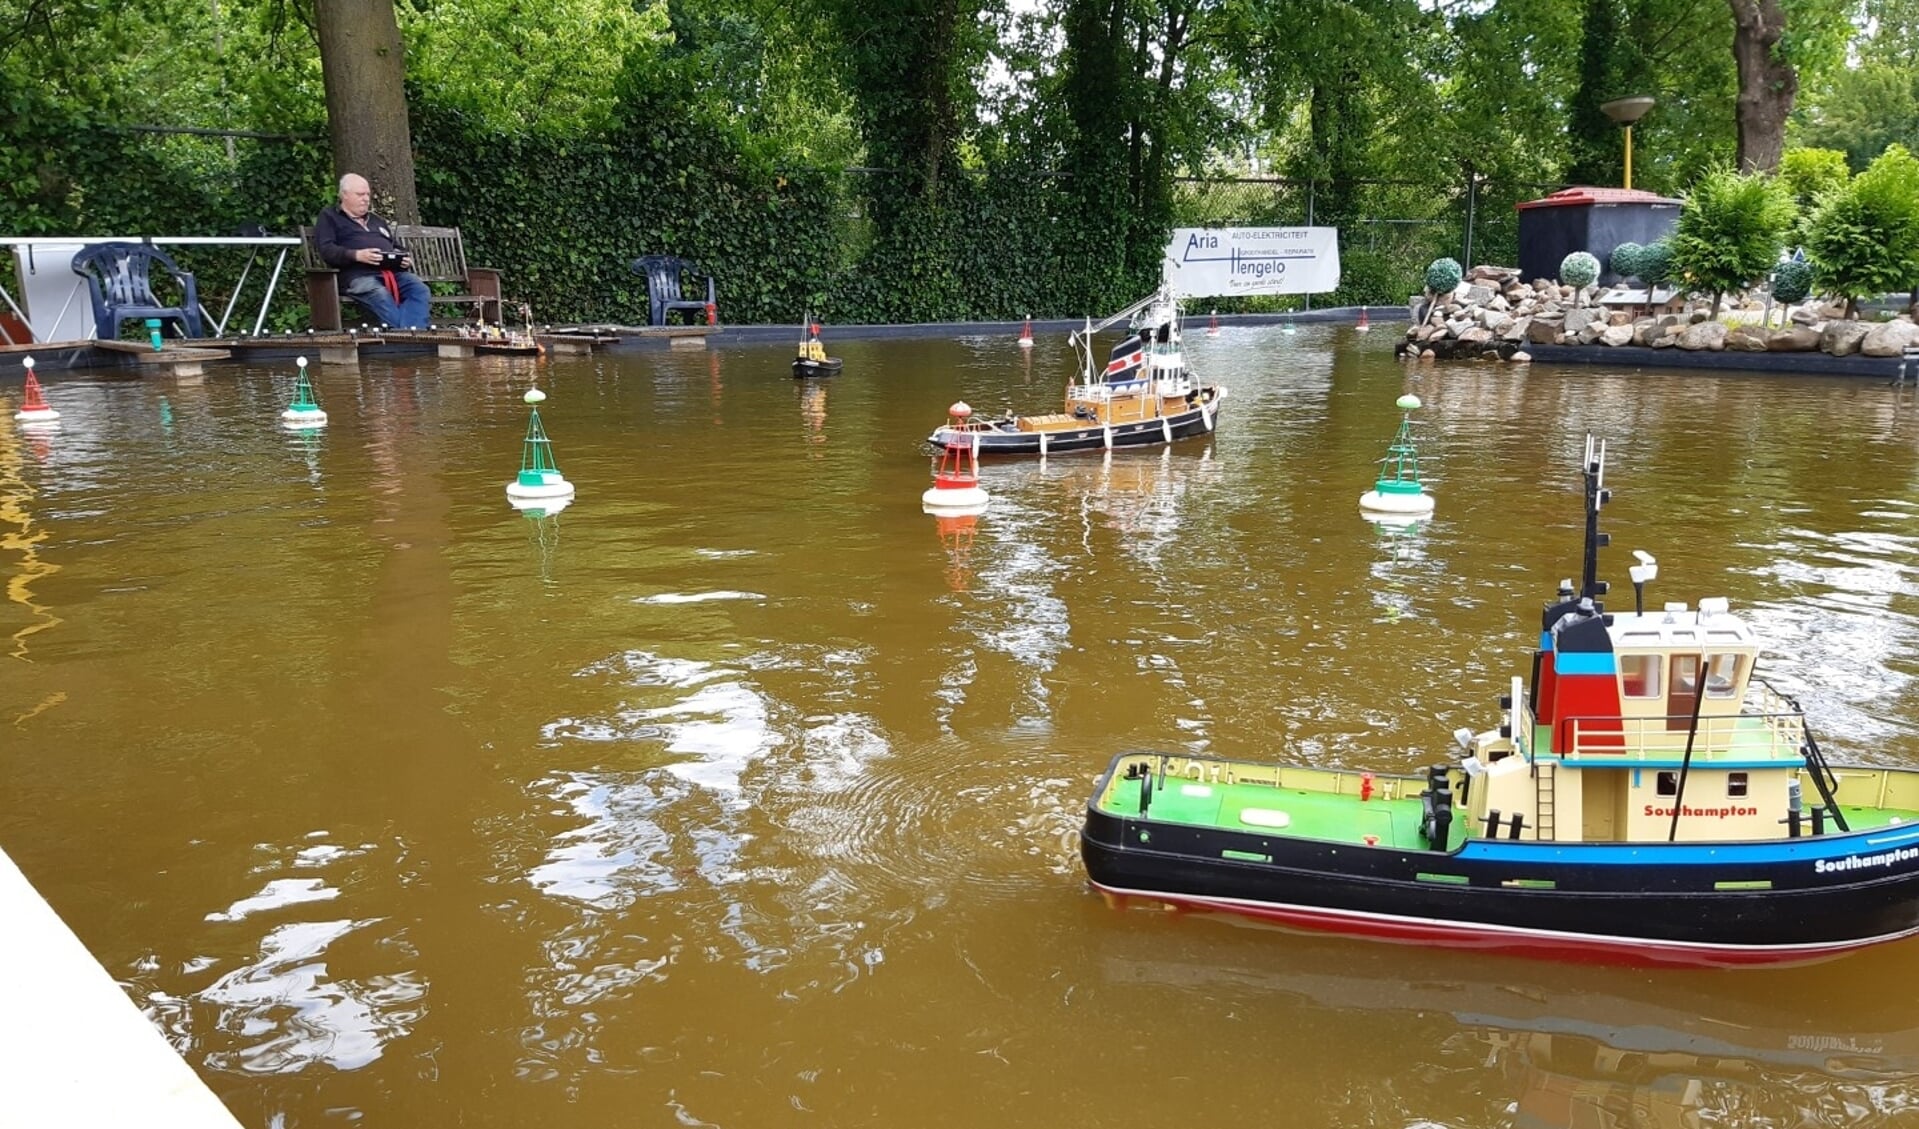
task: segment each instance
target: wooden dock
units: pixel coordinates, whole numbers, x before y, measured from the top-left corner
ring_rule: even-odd
[[[279,356],[302,354],[322,365],[356,365],[369,350],[377,352],[386,346],[431,347],[442,357],[460,359],[491,353],[511,353],[495,343],[455,328],[423,330],[380,330],[247,336],[166,341],[162,349],[154,351],[148,342],[132,340],[89,340],[0,346],[0,359],[35,352],[47,357],[65,356],[68,362],[51,367],[69,367],[89,355],[100,365],[131,366],[145,373],[164,373],[187,379],[202,376],[205,364],[258,354]],[[547,355],[581,355],[630,342],[655,341],[674,349],[705,348],[708,337],[724,331],[719,326],[686,326],[640,327],[597,324],[548,327],[533,336]]]

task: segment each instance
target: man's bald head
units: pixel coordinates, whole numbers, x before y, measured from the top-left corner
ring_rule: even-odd
[[[370,209],[370,186],[365,178],[356,173],[346,173],[339,180],[339,197],[341,210],[355,219],[363,218]]]

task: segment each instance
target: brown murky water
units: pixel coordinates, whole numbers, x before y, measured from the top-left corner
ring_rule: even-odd
[[[1190,343],[1193,364],[1232,390],[1218,435],[1169,451],[988,466],[992,508],[970,526],[922,515],[923,437],[959,395],[986,412],[1054,406],[1071,361],[1057,340],[1022,355],[1008,339],[840,342],[845,375],[805,388],[787,377],[785,346],[556,361],[543,369],[549,432],[579,501],[544,519],[514,513],[501,489],[518,465],[526,361],[417,361],[319,373],[325,433],[279,432],[291,366],[219,371],[197,386],[70,374],[49,384],[64,426],[38,435],[0,426],[0,841],[247,1126],[330,1126],[1089,1126],[1258,1123],[1304,1126],[1919,1125],[1919,946],[1896,946],[1807,969],[1712,974],[1585,969],[1299,936],[1105,905],[1084,888],[1073,835],[1091,778],[1115,750],[1150,746],[1410,770],[1446,751],[1454,728],[1490,725],[1499,692],[1528,662],[1541,601],[1578,565],[1577,453],[1588,428],[1612,439],[1609,575],[1620,604],[1628,549],[1661,558],[1652,600],[1721,595],[1763,618],[1775,683],[1800,695],[1836,759],[1918,762],[1919,405],[1912,391],[1831,379],[1397,365],[1388,333],[1238,329]],[[1437,517],[1402,535],[1366,524],[1355,508],[1409,389],[1419,393]]]

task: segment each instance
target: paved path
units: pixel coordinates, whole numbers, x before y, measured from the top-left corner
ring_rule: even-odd
[[[57,1126],[68,1129],[238,1129],[240,1125],[30,884],[7,856],[0,851],[0,986],[0,997],[7,1003],[7,1018],[0,1031],[0,1126]]]

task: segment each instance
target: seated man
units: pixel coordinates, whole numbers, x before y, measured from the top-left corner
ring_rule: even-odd
[[[412,263],[395,241],[391,223],[371,211],[371,196],[367,180],[350,172],[339,179],[339,204],[323,210],[314,223],[314,247],[322,260],[339,271],[339,290],[368,310],[378,323],[395,328],[428,328],[429,292],[424,282],[410,270]]]

